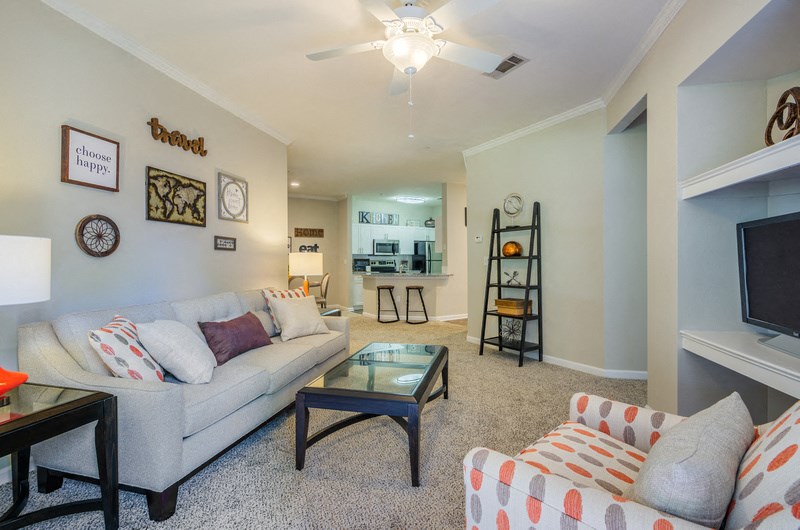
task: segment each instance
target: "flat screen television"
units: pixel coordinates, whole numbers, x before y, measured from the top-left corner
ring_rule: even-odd
[[[750,221],[737,224],[738,253],[742,316],[744,322],[779,332],[777,337],[764,341],[766,345],[800,356],[800,279],[800,212],[791,214]]]

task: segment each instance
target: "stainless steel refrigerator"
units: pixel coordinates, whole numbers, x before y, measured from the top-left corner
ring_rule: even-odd
[[[441,274],[442,270],[442,254],[435,251],[435,241],[414,241],[414,254],[412,257],[412,270],[429,274]]]

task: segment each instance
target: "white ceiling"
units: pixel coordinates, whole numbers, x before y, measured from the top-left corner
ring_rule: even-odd
[[[431,183],[466,181],[462,151],[586,104],[602,102],[614,92],[686,0],[505,0],[441,34],[441,38],[506,56],[514,52],[531,60],[499,81],[468,68],[435,58],[414,77],[413,141],[408,139],[409,117],[406,95],[388,96],[393,67],[378,50],[313,63],[304,54],[383,38],[383,25],[355,0],[211,0],[175,1],[41,0],[288,144],[289,179],[301,183],[289,193],[334,197],[356,194],[414,194],[408,190],[436,189]],[[424,0],[419,3],[431,13],[446,0]],[[385,0],[393,8],[400,6],[399,0]]]

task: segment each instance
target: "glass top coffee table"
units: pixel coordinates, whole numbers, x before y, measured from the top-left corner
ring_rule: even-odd
[[[347,426],[373,417],[385,415],[390,417],[405,429],[408,433],[412,486],[419,486],[420,415],[426,403],[442,395],[448,399],[448,350],[445,346],[433,345],[386,343],[371,343],[298,391],[296,398],[296,469],[303,470],[306,449],[323,438]],[[308,438],[309,407],[356,412],[361,413],[339,421]],[[442,379],[442,386],[433,390],[440,374]]]

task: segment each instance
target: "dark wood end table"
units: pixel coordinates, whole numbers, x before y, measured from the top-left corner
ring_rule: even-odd
[[[106,393],[26,383],[7,393],[4,400],[0,401],[0,456],[11,455],[13,504],[0,518],[0,530],[18,528],[57,517],[89,511],[102,510],[106,530],[117,530],[119,525],[118,443],[117,434],[117,406],[116,397]],[[101,498],[73,502],[45,508],[21,515],[29,497],[30,446],[95,421],[97,422],[95,429],[95,449],[98,467]],[[39,484],[39,491],[45,492],[54,490],[53,485]]]

